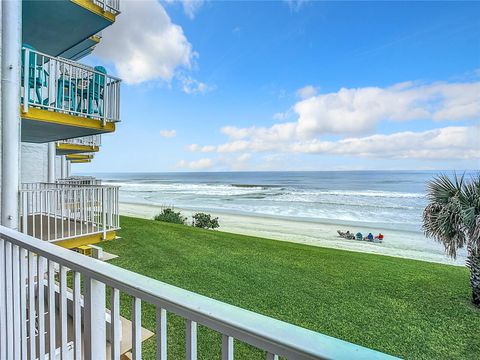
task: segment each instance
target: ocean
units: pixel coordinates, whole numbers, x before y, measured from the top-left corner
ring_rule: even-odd
[[[205,172],[171,173],[123,173],[93,174],[108,184],[121,186],[120,202],[165,206],[173,206],[186,209],[255,215],[265,217],[283,218],[326,223],[360,225],[416,232],[421,232],[422,212],[426,204],[426,184],[438,171],[328,171],[323,172]]]

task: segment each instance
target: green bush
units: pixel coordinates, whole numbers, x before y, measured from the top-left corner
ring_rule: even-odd
[[[154,220],[172,223],[185,225],[187,220],[187,218],[182,215],[180,211],[176,212],[174,208],[168,207],[164,207],[160,213],[154,216]]]
[[[210,214],[202,213],[195,213],[192,217],[192,219],[193,217],[192,226],[205,229],[215,229],[219,227],[218,217],[214,218],[212,218]]]

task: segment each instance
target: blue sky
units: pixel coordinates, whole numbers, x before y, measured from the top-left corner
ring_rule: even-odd
[[[376,169],[479,169],[480,107],[480,3],[444,2],[291,2],[287,1],[251,2],[203,1],[193,2],[148,0],[132,2],[122,1],[123,11],[114,25],[104,31],[102,42],[86,61],[91,64],[101,63],[124,79],[122,90],[122,120],[114,134],[104,136],[102,149],[91,164],[73,167],[79,172],[146,171],[309,170]]]

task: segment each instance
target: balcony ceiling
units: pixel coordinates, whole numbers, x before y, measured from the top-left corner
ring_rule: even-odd
[[[71,59],[76,61],[89,54],[93,51],[94,46],[98,44],[100,40],[100,38],[96,36],[90,36],[90,37],[82,41],[61,54],[60,57]]]
[[[30,108],[28,113],[21,112],[22,121],[21,128],[21,138],[22,142],[43,143],[106,133],[115,132],[115,124],[111,122],[107,122],[104,126],[101,120],[91,118],[87,118],[45,110]]]
[[[96,5],[90,0],[64,0],[60,1],[38,0],[23,0],[23,42],[33,47],[37,50],[52,56],[59,56],[73,47],[77,46],[92,36],[113,23],[116,16],[108,12],[104,12],[102,8]]]

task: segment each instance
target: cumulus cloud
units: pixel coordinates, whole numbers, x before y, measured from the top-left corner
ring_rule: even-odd
[[[307,85],[307,86],[301,88],[296,91],[297,96],[301,98],[301,99],[305,99],[313,96],[317,94],[318,89],[315,87],[311,85]]]
[[[197,152],[208,148],[208,152],[227,153],[312,153],[399,159],[407,158],[431,160],[439,159],[480,159],[480,126],[446,126],[422,132],[402,131],[391,134],[382,134],[368,135],[374,133],[376,125],[383,121],[397,122],[419,120],[428,120],[432,125],[440,121],[459,122],[479,121],[480,117],[480,82],[418,84],[411,81],[384,88],[376,87],[349,89],[341,89],[337,92],[315,95],[297,102],[293,108],[298,120],[273,125],[268,127],[247,127],[225,126],[220,131],[228,137],[228,141],[219,145],[195,146],[190,150]],[[330,133],[340,140],[330,141],[322,140]]]
[[[186,93],[187,94],[203,94],[210,90],[212,90],[212,88],[205,83],[199,81],[189,76],[181,76],[180,79],[182,86],[182,91]]]
[[[233,141],[209,148],[219,153],[262,152],[272,152],[283,153],[299,153],[344,155],[371,158],[438,160],[455,159],[480,159],[480,145],[478,141],[480,137],[480,125],[474,126],[453,126],[418,132],[407,131],[388,134],[379,134],[363,137],[350,137],[336,141],[322,141],[318,139],[291,142],[261,141],[254,139]],[[196,147],[191,151],[197,151],[201,148]],[[237,160],[247,155],[241,154]],[[251,155],[247,154],[249,159]]]
[[[165,138],[172,138],[176,136],[176,130],[172,129],[173,130],[162,130],[160,131],[160,135]]]
[[[177,167],[179,168],[195,170],[203,170],[213,168],[214,164],[213,160],[208,158],[202,158],[202,159],[191,161],[182,160],[177,163]]]
[[[146,81],[161,79],[166,81],[170,81],[178,68],[190,68],[196,55],[192,48],[181,27],[173,23],[161,4],[156,0],[122,1],[122,13],[113,25],[102,31],[102,40],[93,53],[106,61],[113,63],[118,74],[126,83],[137,84]]]
[[[187,146],[187,150],[193,152],[204,152],[202,153],[214,152],[216,149],[216,147],[212,145],[201,146],[197,144],[191,144]]]
[[[478,140],[480,136],[480,126],[473,126],[469,127],[448,127],[419,132],[404,131],[386,135],[380,134],[357,138],[348,138],[337,141],[324,141],[314,140],[307,142],[296,142],[289,147],[292,152],[325,154],[348,155],[377,158],[408,159],[438,160],[455,159],[480,159],[480,146]]]
[[[169,4],[177,3],[181,3],[185,14],[191,19],[194,19],[196,14],[198,11],[203,5],[205,1],[203,0],[166,0],[166,3],[171,3]]]
[[[302,8],[309,0],[283,0],[289,7],[292,12],[297,12],[301,10]]]
[[[462,83],[438,83],[419,85],[412,82],[406,82],[383,88],[377,87],[355,88],[351,89],[343,88],[336,92],[318,95],[299,101],[294,105],[293,110],[297,117],[296,121],[275,124],[269,127],[259,127],[255,126],[244,128],[232,126],[225,126],[220,131],[229,137],[231,142],[221,148],[238,148],[242,143],[237,141],[248,139],[250,143],[263,147],[262,143],[274,141],[278,142],[314,139],[322,135],[331,134],[347,136],[360,135],[374,131],[377,124],[382,121],[403,121],[420,120],[443,121],[466,121],[480,118],[480,82]]]

